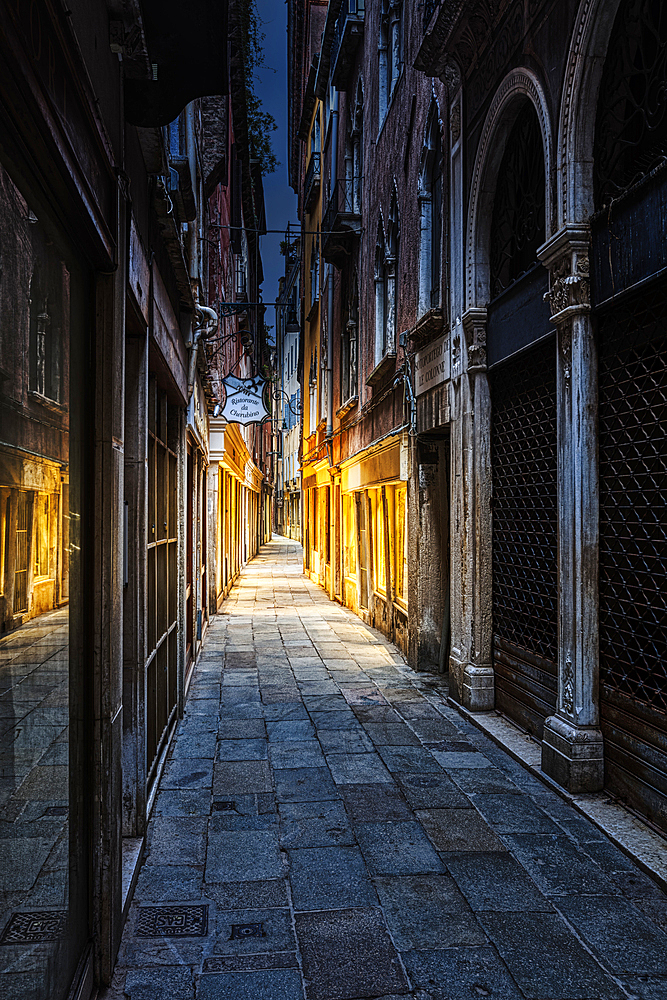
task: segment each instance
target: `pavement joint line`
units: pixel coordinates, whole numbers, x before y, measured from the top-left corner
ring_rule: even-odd
[[[546,786],[556,793],[602,832],[647,875],[654,881],[663,892],[667,892],[667,840],[618,802],[609,802],[609,795],[605,791],[583,795],[570,793],[524,756],[514,744],[519,737],[529,741],[537,747],[541,744],[507,719],[495,712],[481,714],[471,712],[450,697],[446,703]],[[633,845],[629,843],[624,831],[618,832],[614,823],[634,827]],[[660,853],[664,859],[660,868],[653,859],[657,857],[659,863]],[[491,718],[494,724],[493,729],[484,723]]]
[[[322,903],[316,909],[308,907],[308,896],[300,900],[305,909],[296,909],[289,867],[284,866],[281,876],[267,875],[265,879],[272,880],[279,877],[282,890],[276,885],[268,891],[266,903],[242,907],[235,903],[236,909],[258,910],[287,910],[283,925],[291,935],[289,950],[295,954],[302,996],[311,996],[306,972],[308,970],[309,948],[306,937],[302,943],[297,934],[297,925],[302,933],[300,921],[303,915],[331,914],[332,927],[336,925],[335,913],[355,910],[375,912],[374,920],[379,928],[382,925],[381,937],[391,944],[396,956],[396,968],[404,977],[405,986],[398,991],[402,995],[405,988],[409,996],[426,1000],[430,987],[424,981],[425,972],[412,964],[408,953],[423,951],[425,955],[446,955],[448,948],[463,949],[462,954],[481,946],[486,956],[484,963],[488,963],[489,974],[495,983],[495,976],[505,977],[512,996],[525,995],[526,977],[534,974],[524,968],[524,946],[506,935],[502,922],[489,923],[482,920],[487,912],[506,919],[516,910],[516,905],[505,907],[503,893],[509,892],[510,904],[515,898],[513,889],[506,887],[487,896],[493,905],[481,905],[475,901],[474,875],[472,882],[466,873],[477,854],[485,856],[484,851],[509,859],[507,870],[518,864],[525,872],[527,883],[532,882],[541,905],[534,911],[541,914],[543,903],[549,905],[544,911],[554,913],[553,926],[560,928],[555,938],[560,941],[559,933],[566,935],[554,954],[561,954],[564,960],[579,953],[585,966],[590,960],[597,969],[597,975],[603,980],[613,996],[634,997],[628,972],[611,972],[618,967],[606,943],[602,948],[594,934],[589,946],[581,935],[588,933],[585,925],[578,932],[572,921],[580,925],[576,910],[567,910],[566,903],[554,896],[553,884],[558,886],[557,893],[576,894],[573,882],[561,888],[560,876],[556,882],[535,881],[529,868],[496,828],[493,810],[499,808],[498,802],[493,806],[493,795],[502,799],[503,791],[489,788],[486,793],[476,791],[476,785],[471,779],[476,777],[475,768],[467,773],[472,778],[464,777],[468,765],[460,764],[464,770],[457,773],[452,761],[441,762],[435,753],[438,741],[445,744],[443,752],[451,757],[454,751],[449,752],[448,744],[463,740],[482,757],[486,757],[489,767],[501,782],[499,774],[502,771],[504,782],[513,785],[513,791],[521,794],[521,801],[527,804],[518,809],[518,820],[522,821],[522,807],[530,820],[530,809],[536,808],[548,815],[559,829],[559,840],[561,836],[576,848],[579,846],[574,813],[582,813],[600,829],[600,824],[578,807],[573,798],[535,771],[516,752],[516,747],[508,747],[469,712],[461,711],[461,707],[448,699],[446,677],[413,671],[394,645],[374,631],[347,609],[338,608],[309,579],[303,577],[285,595],[286,614],[267,620],[265,613],[269,587],[243,584],[243,578],[267,574],[275,587],[277,581],[284,582],[286,573],[301,574],[301,567],[295,563],[301,549],[289,545],[289,553],[285,554],[285,546],[264,550],[264,555],[244,569],[227,600],[227,614],[225,611],[211,622],[202,649],[203,656],[197,663],[190,677],[198,687],[191,689],[190,696],[198,689],[207,698],[207,688],[214,687],[210,675],[216,673],[216,664],[220,681],[218,696],[224,705],[231,688],[235,689],[244,710],[249,707],[245,704],[244,687],[250,693],[260,691],[261,725],[268,750],[272,745],[268,738],[268,723],[279,725],[282,721],[288,727],[296,722],[315,726],[313,736],[301,737],[299,728],[279,730],[280,734],[294,732],[296,739],[291,741],[296,744],[306,742],[323,746],[319,735],[318,715],[329,710],[340,713],[338,720],[343,728],[333,731],[340,734],[341,739],[339,748],[324,756],[321,775],[315,780],[320,782],[327,770],[329,782],[333,777],[327,756],[338,755],[335,759],[352,758],[352,766],[357,766],[360,756],[374,755],[381,758],[386,750],[388,762],[396,769],[389,772],[390,780],[385,782],[389,803],[394,795],[407,805],[409,825],[417,824],[422,833],[406,828],[394,835],[395,824],[401,825],[399,820],[391,821],[389,812],[379,802],[372,802],[372,810],[355,816],[346,806],[347,798],[343,793],[355,788],[355,782],[337,784],[334,780],[336,798],[325,798],[321,802],[327,806],[337,803],[336,809],[342,806],[346,813],[351,845],[317,842],[317,837],[325,835],[317,832],[310,844],[311,831],[306,832],[306,841],[302,848],[296,838],[294,848],[282,847],[284,825],[294,821],[298,827],[300,821],[299,799],[296,799],[292,821],[290,815],[291,799],[283,817],[281,804],[276,805],[275,779],[284,769],[276,770],[268,761],[271,791],[247,794],[256,799],[254,804],[245,805],[237,826],[235,821],[229,826],[222,822],[219,827],[208,822],[203,866],[205,873],[212,852],[217,857],[211,840],[211,829],[219,829],[227,839],[234,830],[242,841],[247,832],[250,845],[254,840],[273,840],[277,833],[280,858],[289,857],[290,851],[305,851],[301,858],[312,859],[318,847],[333,851],[332,858],[337,857],[336,852],[343,848],[340,856],[347,858],[352,850],[359,852],[366,874],[373,888],[373,901],[344,904],[340,895],[341,886],[345,892],[351,871],[356,871],[356,863],[349,869],[346,863],[338,872],[338,860],[333,862],[331,885],[335,890],[332,898],[333,905],[324,904],[327,891],[321,898],[312,898],[312,902]],[[449,890],[445,890],[442,900],[438,892],[437,905],[431,910],[422,889],[418,891],[410,882],[414,878],[420,883],[430,877],[428,868],[414,866],[403,873],[403,854],[398,865],[389,860],[385,871],[385,852],[390,860],[393,851],[403,850],[404,842],[420,844],[422,835],[429,846],[424,856],[419,845],[415,854],[418,866],[431,864],[429,855],[435,852],[442,865],[442,875],[452,883],[465,905],[466,914],[469,912],[480,936],[480,942],[474,937],[460,939],[460,943],[443,944],[439,936],[437,944],[432,939],[433,928],[438,927],[438,935],[443,933],[443,926],[438,922],[440,909],[447,904]],[[416,765],[425,753],[439,766],[433,775],[428,767],[426,778],[443,776],[450,784],[457,785],[456,795],[467,802],[465,808],[455,800],[446,823],[443,816],[447,809],[429,794],[428,804],[419,804],[423,794],[418,780],[412,791],[405,791],[401,780],[405,776],[410,777],[413,762]],[[235,733],[233,725],[246,725],[253,729],[244,736],[233,735],[233,739],[243,741],[242,752],[250,752],[250,744],[244,742],[259,739],[257,735],[260,719],[250,715],[246,723],[245,716],[234,717],[236,701],[227,701],[225,719],[219,724],[217,715],[212,714],[210,718],[216,728],[214,767],[219,763],[218,755],[222,743],[232,738],[221,735],[222,732]],[[177,963],[189,967],[193,976],[193,984],[198,992],[206,956],[213,954],[219,928],[206,940],[201,957],[193,949],[191,953],[179,954]],[[413,940],[421,943],[401,944],[407,932],[403,928],[404,917],[397,917],[396,907],[424,907],[430,922],[417,931],[411,929],[407,940],[417,934]],[[201,900],[211,900],[212,913],[217,924],[222,906],[215,883],[225,880],[222,872],[231,870],[218,858],[218,872],[211,876],[211,883],[202,882]],[[336,657],[327,661],[320,648],[329,641],[321,636],[325,625],[330,626],[330,636],[340,646],[346,647],[348,654],[344,669],[336,665]],[[463,848],[452,846],[460,823],[460,830],[476,831],[479,820],[487,831],[474,832],[475,842]],[[289,695],[285,703],[286,718],[283,720],[278,710],[270,720],[263,717],[265,709],[268,714],[281,687]],[[187,737],[187,725],[194,725],[193,734],[197,732],[205,716],[189,713],[179,722],[179,734]],[[611,878],[612,861],[605,862],[603,853],[601,862],[588,846],[596,847],[597,841],[583,845],[586,858],[599,864]],[[290,650],[298,646],[308,649],[308,657],[319,656],[319,663],[299,665],[299,657],[289,657]],[[549,790],[546,794],[538,789],[532,779],[522,779],[522,768],[540,778]],[[452,929],[444,933],[471,934],[470,925],[464,924],[460,932],[456,923],[458,910],[452,910]],[[628,910],[633,907],[642,911],[637,898],[622,889],[623,895],[613,897],[626,901]],[[484,841],[488,831],[505,844],[506,851],[488,846]],[[408,742],[396,744],[380,742],[394,734],[417,741],[416,746]],[[335,946],[327,963],[329,975],[338,976]],[[219,798],[220,802],[235,798],[222,784],[212,799]],[[222,761],[223,768],[227,765],[237,766],[240,772],[257,761]],[[236,669],[238,671],[237,680],[250,673],[254,675],[253,683],[239,686],[233,682]],[[492,813],[488,821],[481,807],[480,793],[491,797],[487,801]],[[234,654],[266,666],[245,666],[233,663]],[[265,892],[258,886],[263,879],[253,867],[254,874],[244,876],[249,885],[256,879],[257,892]],[[313,766],[296,767],[295,774],[300,770],[304,770],[306,783],[316,775]],[[305,797],[303,819],[310,818],[309,803],[313,806],[321,800]],[[378,880],[388,885],[398,879],[386,898],[378,889]],[[559,799],[574,807],[571,815],[563,806],[557,806],[550,792],[555,791]],[[300,630],[299,621],[305,624],[310,622],[313,635],[306,638]],[[608,890],[583,887],[584,895],[599,896]],[[350,741],[351,750],[344,750],[346,733],[354,733],[358,741]],[[357,701],[354,694],[379,697],[375,702]],[[279,740],[272,744],[275,752],[288,746],[289,741]],[[660,926],[659,920],[645,910],[645,917],[654,927]],[[354,974],[350,980],[348,974],[347,989],[356,996]],[[565,987],[553,994],[563,1000],[571,995]],[[459,875],[452,859],[453,871],[448,870],[448,854],[452,854],[457,861]],[[366,724],[380,723],[373,731],[378,743],[366,729]],[[363,741],[358,739],[363,734],[371,749],[365,753],[361,748]],[[384,731],[379,727],[385,725],[405,726],[407,728]],[[118,982],[123,982],[124,971],[121,961],[117,970]],[[378,849],[382,854],[382,866],[377,869],[375,859]],[[275,648],[269,648],[267,637],[273,634],[276,638]],[[318,881],[317,868],[312,868],[308,879]],[[172,744],[170,758],[178,758],[178,747]],[[549,798],[555,811],[551,815],[544,802]],[[464,809],[469,818],[464,821],[455,818]],[[154,960],[147,951],[147,962],[142,967],[148,969]],[[654,951],[646,954],[652,956],[661,953],[657,944],[651,945]],[[425,825],[420,810],[427,810],[430,818]],[[298,714],[296,721],[289,718],[289,712],[296,709]],[[301,614],[289,613],[289,601]],[[526,837],[525,828],[517,826],[518,835]],[[359,808],[354,797],[351,800],[351,809]],[[490,871],[496,871],[495,861],[489,861]],[[280,939],[280,952],[288,946]],[[325,685],[324,692],[317,691],[318,684]],[[356,784],[363,786],[365,780],[356,778]],[[363,792],[358,802],[364,810]],[[383,846],[386,837],[391,845],[387,849]],[[293,974],[293,986],[296,987],[296,967]],[[338,703],[350,699],[344,708]],[[276,811],[276,823],[269,813]],[[623,850],[631,858],[637,860],[631,852]],[[354,728],[346,729],[347,722],[351,722]],[[211,702],[204,700],[207,712]],[[360,841],[364,842],[366,853],[361,849]],[[126,929],[124,936],[127,941],[130,932]],[[232,684],[223,684],[225,676]],[[595,993],[596,997],[608,994],[603,992]],[[421,771],[415,770],[415,775],[422,777]],[[230,725],[228,730],[221,729],[223,725]],[[304,862],[304,871],[308,872],[308,865]],[[615,863],[621,866],[620,855]],[[491,785],[497,778],[489,777]],[[540,987],[529,985],[531,991]],[[539,843],[547,838],[538,836]],[[388,722],[378,722],[388,716]],[[537,835],[542,831],[539,828],[534,829]],[[290,559],[287,565],[280,560]],[[318,622],[319,633],[313,623]],[[264,837],[263,830],[272,837]],[[246,970],[233,971],[235,975]],[[480,945],[482,937],[487,943]],[[261,700],[265,696],[268,698],[266,703]],[[297,838],[302,836],[297,828]],[[623,868],[613,868],[614,873]],[[575,824],[573,831],[568,824]],[[434,960],[436,969],[439,958]],[[309,690],[311,682],[315,690]],[[339,699],[327,703],[327,699]],[[275,704],[281,710],[281,702]],[[228,656],[233,661],[229,666]],[[421,715],[418,706],[423,706]],[[237,750],[230,746],[231,753]],[[545,927],[553,925],[547,921]],[[444,981],[439,983],[443,990]],[[136,967],[136,953],[133,967]],[[369,710],[370,718],[364,710]],[[533,925],[528,921],[526,927]]]

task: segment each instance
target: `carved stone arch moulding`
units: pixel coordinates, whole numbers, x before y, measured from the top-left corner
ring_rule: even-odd
[[[490,206],[487,202],[490,161],[492,153],[499,167],[505,142],[516,116],[508,114],[509,106],[520,97],[527,97],[535,108],[542,136],[545,166],[545,228],[547,239],[552,234],[553,210],[552,184],[553,170],[553,150],[551,122],[544,90],[536,75],[526,68],[515,69],[507,75],[496,92],[486,117],[476,154],[471,186],[467,228],[467,272],[466,279],[467,307],[485,307],[488,301],[489,265]],[[504,138],[502,143],[497,142],[500,135]]]
[[[585,222],[593,211],[593,148],[599,88],[607,47],[615,19],[622,0],[581,0],[574,24],[565,73],[558,128],[556,173],[557,177],[557,230],[567,223]]]
[[[418,177],[419,183],[419,194],[423,195],[426,189],[425,179],[428,168],[429,158],[432,151],[431,143],[431,139],[434,122],[436,122],[440,133],[440,137],[441,149],[443,144],[443,125],[440,107],[435,91],[433,90],[431,102],[430,102],[425,124],[422,133],[422,143],[420,156]]]

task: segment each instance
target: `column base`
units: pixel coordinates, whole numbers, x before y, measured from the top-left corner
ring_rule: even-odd
[[[543,738],[541,765],[542,771],[571,793],[600,791],[604,784],[604,759],[603,738],[599,728],[580,728],[558,716],[553,716],[545,720]]]
[[[473,712],[487,712],[494,710],[495,698],[495,682],[493,666],[479,666],[468,664],[463,668],[461,697],[463,706]]]

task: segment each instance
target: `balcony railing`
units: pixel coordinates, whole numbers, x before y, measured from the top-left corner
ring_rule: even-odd
[[[304,206],[306,212],[310,212],[320,188],[321,171],[320,166],[320,152],[312,152],[310,158],[306,172],[304,184]]]
[[[353,241],[359,236],[361,229],[361,216],[355,202],[354,192],[355,186],[354,178],[340,180],[335,184],[327,205],[321,227],[322,253],[324,260],[339,266],[349,255]]]
[[[363,37],[365,0],[343,0],[337,22],[331,46],[330,64],[332,69],[332,83],[339,91],[345,91],[352,67],[357,46]]]

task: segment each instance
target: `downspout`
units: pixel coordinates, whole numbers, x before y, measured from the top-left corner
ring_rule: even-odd
[[[327,415],[326,438],[330,439],[333,432],[333,314],[334,310],[333,291],[333,265],[329,262],[328,269],[327,324]],[[339,95],[338,90],[334,90],[331,112],[332,116],[331,161],[331,188],[332,196],[336,194],[337,174],[338,130],[338,117]]]
[[[218,317],[214,309],[197,304],[195,310],[198,320],[193,332],[193,340],[190,352],[188,379],[187,400],[189,404],[194,388],[197,360],[202,336],[207,337],[217,329],[218,323]]]

